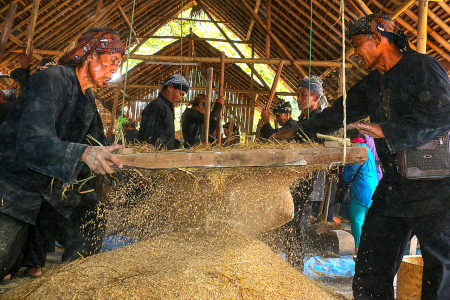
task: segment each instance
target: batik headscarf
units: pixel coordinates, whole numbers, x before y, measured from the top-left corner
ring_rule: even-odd
[[[9,99],[14,93],[16,97],[17,97],[20,92],[20,84],[14,79],[8,75],[0,75],[0,91],[2,91],[6,99]]]
[[[162,90],[171,85],[176,89],[184,91],[186,93],[188,93],[189,89],[189,84],[185,78],[182,75],[178,74],[174,74],[167,77],[167,78],[162,85]]]
[[[347,37],[349,38],[355,35],[372,34],[378,32],[382,35],[394,41],[394,42],[399,49],[404,52],[408,52],[413,51],[410,47],[408,40],[405,34],[394,22],[388,15],[380,14],[373,14],[363,17],[352,23],[348,26]]]
[[[323,88],[323,80],[319,77],[315,75],[312,75],[310,81],[308,76],[306,76],[300,81],[297,89],[301,88],[299,87],[304,87],[321,95],[318,103],[318,105],[322,110],[327,107],[328,107],[328,102],[326,96],[324,95]]]
[[[121,41],[119,37],[113,33],[109,31],[102,31],[98,32],[91,32],[83,33],[81,37],[78,40],[75,48],[70,51],[59,60],[59,64],[70,65],[76,65],[83,62],[89,55],[95,52],[102,54],[110,54],[119,53],[123,56],[125,52],[125,45]]]
[[[291,114],[292,112],[292,108],[290,103],[288,102],[280,102],[276,104],[273,110],[273,112],[274,114],[279,113],[287,113]]]

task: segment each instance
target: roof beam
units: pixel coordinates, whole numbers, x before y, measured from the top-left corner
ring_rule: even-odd
[[[250,22],[250,24],[246,37],[246,41],[250,40],[251,35],[254,25],[255,22],[253,18],[252,18]],[[257,14],[258,12],[261,1],[262,0],[257,0],[255,6],[254,12]]]
[[[206,8],[199,2],[198,3],[203,10],[205,12],[209,19],[214,21],[213,23],[220,32],[230,44],[233,48],[238,54],[240,56],[245,59],[245,57],[235,44],[232,43],[228,36],[218,24],[214,20],[214,19]],[[268,89],[269,89],[269,87],[265,81],[259,73],[255,70],[254,69],[252,65],[248,64],[247,65],[254,73],[264,86]]]
[[[250,13],[255,21],[265,30],[267,34],[269,34],[272,39],[280,48],[284,54],[288,59],[293,61],[294,59],[293,57],[285,47],[283,43],[274,35],[272,31],[268,30],[267,26],[264,23],[258,16],[250,7],[246,1],[247,0],[241,0],[241,2],[244,6],[246,10]],[[306,72],[299,66],[295,63],[293,63],[293,67],[296,73],[302,77],[306,76]]]
[[[7,14],[6,19],[3,26],[0,41],[0,61],[1,61],[5,51],[9,37],[12,26],[14,21],[17,8],[17,1],[11,1],[9,5]]]

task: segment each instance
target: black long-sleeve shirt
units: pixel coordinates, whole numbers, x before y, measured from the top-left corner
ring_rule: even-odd
[[[264,124],[261,128],[261,137],[268,139],[269,139],[271,135],[279,131],[288,129],[292,128],[296,128],[297,124],[297,122],[291,117],[285,124],[278,129],[274,129],[269,123]]]
[[[139,131],[139,140],[144,141],[158,148],[166,147],[169,150],[179,148],[175,139],[174,108],[172,103],[160,93],[157,98],[147,105],[142,112],[142,119]]]
[[[90,134],[97,138],[100,142],[104,142],[103,127],[98,113],[93,95],[89,88],[84,95],[81,89],[74,66],[56,66],[42,71],[30,77],[24,90],[19,96],[16,104],[0,127],[0,189],[3,198],[0,211],[26,223],[34,224],[39,212],[41,203],[45,197],[60,213],[66,216],[71,214],[68,204],[60,199],[52,201],[46,193],[52,178],[60,180],[66,184],[73,183],[84,165],[79,161],[87,146],[86,135]]]
[[[386,137],[375,139],[376,148],[384,170],[383,177],[378,186],[373,197],[374,201],[381,197],[386,197],[386,214],[393,216],[423,216],[450,208],[450,178],[438,180],[411,180],[401,177],[397,170],[396,159],[396,153],[411,147],[418,145],[443,134],[450,129],[450,80],[442,65],[435,59],[426,55],[414,52],[403,54],[402,59],[388,71],[382,74],[375,70],[371,72],[347,92],[347,115],[348,123],[370,116],[371,123],[378,123]],[[329,133],[342,126],[343,116],[343,101],[340,97],[336,103],[311,119],[301,123],[302,130],[312,137],[317,133]],[[380,85],[380,76],[384,84],[389,97],[390,107],[394,119],[387,118],[383,104]]]
[[[182,116],[182,129],[183,137],[187,145],[187,147],[191,147],[200,144],[203,140],[204,114],[195,109],[191,108],[186,108]],[[209,130],[209,134],[213,133],[217,126],[219,115],[222,108],[222,103],[216,102],[213,109],[210,114]]]

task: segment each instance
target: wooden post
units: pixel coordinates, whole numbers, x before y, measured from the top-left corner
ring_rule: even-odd
[[[108,129],[107,133],[107,137],[110,138],[112,137],[113,130],[115,123],[116,114],[120,92],[122,88],[123,84],[123,80],[122,71],[123,65],[122,63],[120,70],[120,76],[114,99],[113,106],[111,113],[111,119],[110,126]]]
[[[31,50],[31,46],[33,39],[36,22],[39,8],[40,0],[33,0],[33,4],[31,13],[30,18],[30,23],[28,24],[27,31],[26,46],[26,50],[25,54],[29,54]]]
[[[268,58],[270,58],[270,36],[269,32],[271,31],[271,0],[268,0],[267,5],[267,28],[268,32],[266,35],[265,53],[265,57]]]
[[[224,82],[225,62],[225,54],[222,50],[221,55],[220,70],[219,89],[219,97],[225,96],[224,95]],[[223,111],[222,109],[220,113],[219,113],[217,129],[217,134],[216,136],[217,140],[217,144],[221,145],[222,139],[222,123]]]
[[[10,2],[6,18],[2,29],[2,33],[0,41],[0,61],[1,61],[5,51],[11,30],[14,20],[17,8],[17,1],[13,1],[11,2]]]
[[[428,0],[419,0],[419,10],[417,27],[417,51],[420,53],[426,53],[427,33],[427,24]]]
[[[211,67],[207,69],[207,81],[206,100],[205,104],[204,123],[204,130],[205,128],[204,135],[204,142],[208,144],[209,130],[210,113],[211,109],[211,96],[212,92],[213,76],[213,68]]]
[[[193,45],[193,32],[191,27],[190,29],[189,41],[188,52],[188,57],[192,57]],[[184,76],[187,81],[192,83],[189,78],[190,72],[190,66],[185,66],[184,71]]]
[[[269,95],[268,101],[265,108],[266,110],[270,109],[271,104],[275,94],[277,86],[283,67],[284,62],[281,60],[278,66],[277,72],[272,85],[271,91]]]

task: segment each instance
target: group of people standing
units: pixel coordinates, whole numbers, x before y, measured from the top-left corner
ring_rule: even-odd
[[[347,91],[347,117],[352,123],[347,126],[373,138],[383,170],[383,176],[374,189],[376,169],[373,165],[375,158],[368,152],[366,173],[371,172],[370,188],[362,193],[355,187],[353,194],[357,203],[350,205],[350,215],[356,215],[355,224],[359,224],[362,215],[366,215],[360,235],[357,255],[353,287],[354,299],[394,299],[393,281],[412,230],[419,239],[424,260],[422,294],[422,299],[450,299],[450,293],[450,178],[435,180],[413,180],[403,177],[398,171],[396,157],[397,152],[419,145],[450,130],[450,79],[441,64],[429,56],[412,51],[404,34],[387,15],[373,14],[360,19],[350,25],[347,32],[355,50],[354,57],[369,74]],[[38,242],[50,237],[68,245],[75,241],[74,249],[96,229],[85,233],[77,226],[86,219],[87,205],[97,204],[98,200],[90,200],[83,197],[70,197],[70,201],[61,200],[61,191],[65,186],[76,183],[81,175],[92,172],[102,174],[113,173],[111,163],[122,169],[122,163],[111,153],[123,146],[91,146],[90,136],[101,142],[104,138],[103,128],[91,89],[106,86],[116,72],[125,48],[116,32],[107,28],[89,30],[80,37],[75,48],[63,57],[58,66],[53,66],[31,76],[0,127],[0,188],[2,195],[0,210],[0,281],[7,277],[30,258],[34,263],[40,260],[46,248]],[[298,121],[291,120],[289,104],[277,104],[273,112],[282,129],[277,131],[268,125],[268,112],[262,112],[261,132],[265,138],[295,140],[299,142],[316,138],[316,133],[328,134],[340,128],[343,120],[343,99],[339,97],[332,107],[327,107],[320,79],[313,77],[300,81],[298,92],[298,103],[302,113]],[[158,97],[144,109],[138,139],[148,142],[158,148],[162,145],[168,149],[178,149],[174,128],[174,108],[189,90],[188,82],[181,75],[171,75],[164,83]],[[202,142],[200,115],[204,112],[203,97],[197,97],[182,118],[187,123],[185,137],[189,147]],[[12,82],[0,78],[1,100],[11,97]],[[347,184],[361,166],[349,165],[342,172],[342,178]],[[214,105],[210,128],[217,126],[216,114],[223,108],[224,98],[219,98]],[[98,252],[98,243],[87,251],[87,255]],[[357,122],[369,115],[371,123]],[[363,146],[361,136],[353,141]],[[69,247],[67,260],[74,259]],[[296,218],[301,219],[301,212],[298,208]],[[365,173],[362,166],[358,176]]]

